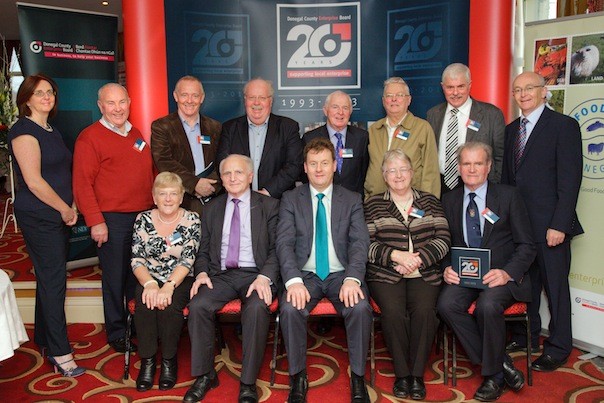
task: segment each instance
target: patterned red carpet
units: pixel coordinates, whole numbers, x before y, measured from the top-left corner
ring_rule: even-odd
[[[0,363],[0,397],[7,402],[35,402],[41,401],[64,402],[95,401],[137,402],[180,401],[191,384],[189,339],[185,329],[181,340],[179,354],[179,373],[177,387],[168,391],[159,391],[156,386],[148,392],[138,393],[134,386],[139,367],[139,357],[134,354],[130,380],[123,381],[123,355],[115,353],[105,343],[103,326],[91,324],[71,324],[68,329],[79,364],[88,368],[88,373],[78,378],[65,378],[53,373],[50,364],[40,356],[33,343],[29,342],[21,347],[13,358]],[[518,393],[507,391],[499,402],[604,402],[604,375],[590,362],[576,361],[580,351],[575,350],[567,364],[556,372],[547,374],[535,372],[533,387],[526,386]],[[308,402],[350,402],[348,367],[344,333],[340,326],[336,326],[326,337],[318,337],[310,330],[309,335],[309,371],[310,389],[308,395]],[[456,402],[470,400],[481,380],[475,369],[462,357],[459,363],[460,371],[456,388],[443,385],[442,368],[442,355],[433,355],[425,374],[427,389],[427,401]],[[227,347],[216,356],[216,368],[219,374],[220,386],[207,394],[204,402],[235,402],[238,394],[238,378],[241,368],[241,345],[231,324],[223,324]],[[269,386],[270,374],[269,365],[272,343],[272,337],[268,344],[263,368],[257,383],[261,402],[285,402],[287,395],[288,383],[286,359],[279,360],[276,382],[273,388]],[[382,348],[378,353],[376,385],[369,389],[371,401],[388,402],[398,401],[392,395],[392,367],[386,352]],[[519,369],[526,365],[521,353],[513,356]],[[381,336],[378,332],[377,346],[382,346]],[[28,333],[32,339],[32,326],[28,326]],[[370,379],[368,364],[366,378]]]

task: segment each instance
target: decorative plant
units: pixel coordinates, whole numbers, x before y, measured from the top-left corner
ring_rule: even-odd
[[[7,157],[8,153],[8,144],[7,140],[8,132],[10,128],[17,118],[18,110],[13,100],[9,77],[10,59],[5,43],[4,37],[0,36],[0,41],[2,44],[0,66],[0,174],[8,172],[8,161]]]

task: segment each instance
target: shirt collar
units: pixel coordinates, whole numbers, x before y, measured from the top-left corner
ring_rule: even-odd
[[[238,198],[241,202],[249,204],[251,197],[251,189],[248,188],[243,194],[239,197]],[[235,198],[230,195],[232,194],[228,194],[227,201],[227,203],[234,199]]]
[[[526,118],[529,122],[533,124],[537,122],[543,112],[545,108],[545,104],[543,104],[540,106],[532,112],[527,116],[521,115],[521,119]]]
[[[472,99],[473,98],[469,97],[468,98],[459,108],[455,108],[459,110],[458,111],[467,116],[469,116],[472,105]],[[446,113],[450,113],[451,110],[455,109],[453,106],[448,103],[447,102],[447,106]]]
[[[100,122],[103,126],[112,131],[124,137],[126,137],[132,128],[132,124],[127,120],[124,126],[125,132],[122,132],[120,129],[113,125],[109,122],[103,117],[101,117]]]
[[[180,113],[181,112],[177,112],[182,124],[185,125],[185,124],[189,127],[193,127],[198,124],[200,124],[200,117],[198,113],[196,116],[196,120],[194,124],[193,125],[189,125],[187,121]]]
[[[270,113],[265,122],[259,125],[254,124],[249,118],[248,116],[247,118],[248,126],[257,127],[263,127],[268,125],[268,121],[270,117]]]
[[[476,197],[486,200],[486,196],[488,185],[488,180],[487,180],[480,186],[475,190],[473,191],[469,189],[464,185],[464,199],[472,192],[476,194]]]
[[[309,186],[312,198],[314,199],[318,193],[321,193],[325,195],[324,197],[329,200],[331,199],[333,191],[333,183],[328,186],[324,191],[320,192],[317,190],[309,183]]]
[[[328,124],[326,124],[327,130],[330,136],[331,137],[335,138],[335,133],[341,133],[344,138],[346,135],[347,129],[347,125],[343,130],[339,131],[336,130]]]

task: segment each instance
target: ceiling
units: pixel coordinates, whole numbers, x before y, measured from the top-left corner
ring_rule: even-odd
[[[118,31],[122,32],[122,0],[108,0],[109,6],[103,6],[100,0],[23,0],[19,2],[30,4],[52,6],[56,7],[118,15],[119,16]],[[19,31],[16,2],[12,0],[0,0],[0,33],[6,40],[19,40]]]

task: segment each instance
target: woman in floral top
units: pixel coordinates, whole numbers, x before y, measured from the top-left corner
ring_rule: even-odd
[[[170,172],[163,172],[156,177],[153,187],[153,198],[157,208],[139,214],[134,225],[132,252],[132,269],[139,283],[135,292],[136,303],[135,322],[141,359],[141,369],[136,382],[137,391],[146,391],[152,387],[156,368],[156,353],[158,349],[158,339],[161,340],[161,350],[162,356],[159,389],[164,390],[174,387],[177,376],[177,348],[184,320],[182,311],[189,301],[189,293],[193,280],[193,265],[199,244],[200,236],[200,220],[197,214],[181,208],[184,192],[184,188],[180,176]]]

